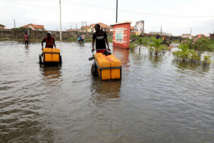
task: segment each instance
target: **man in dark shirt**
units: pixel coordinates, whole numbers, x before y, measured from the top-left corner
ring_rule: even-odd
[[[110,52],[109,45],[106,32],[105,32],[101,30],[100,29],[100,25],[98,24],[96,24],[95,27],[96,32],[93,34],[92,45],[92,53],[95,49],[94,48],[94,42],[96,38],[96,47],[97,53],[102,53],[107,50],[103,50],[104,49],[106,49],[106,43],[108,48],[107,47],[108,52],[109,50]],[[98,49],[102,49],[102,50],[100,50]]]
[[[45,48],[53,48],[53,45],[56,49],[55,40],[52,36],[51,38],[51,33],[47,33],[47,37],[43,39],[42,43],[41,41],[42,49],[43,51],[43,42],[46,42]]]

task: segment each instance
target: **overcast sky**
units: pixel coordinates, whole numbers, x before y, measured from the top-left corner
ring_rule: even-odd
[[[132,25],[135,25],[136,21],[143,20],[145,21],[145,33],[154,32],[159,32],[162,24],[163,33],[164,32],[170,33],[174,35],[180,35],[184,33],[186,34],[190,33],[190,29],[192,28],[192,35],[201,34],[206,34],[213,33],[214,29],[214,12],[213,8],[214,4],[214,0],[118,0],[119,6],[118,18],[118,22],[127,21],[133,21]],[[46,30],[59,30],[60,25],[59,8],[59,0],[0,0],[0,24],[4,25],[8,28],[14,28],[14,18],[16,22],[16,27],[18,27],[31,23],[40,25],[44,25]],[[76,28],[76,24],[79,29],[82,25],[82,21],[86,21],[88,25],[95,23],[102,22],[109,25],[116,22],[116,0],[62,0],[62,31],[71,28]]]

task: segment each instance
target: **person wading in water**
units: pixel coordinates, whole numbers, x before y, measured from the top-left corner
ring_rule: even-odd
[[[28,46],[29,41],[28,43],[29,40],[29,37],[27,33],[25,32],[24,38],[25,44],[25,46]]]
[[[53,48],[53,45],[56,49],[55,40],[52,36],[51,38],[51,33],[47,33],[47,37],[43,39],[42,43],[41,41],[42,49],[43,51],[43,42],[46,42],[45,48]]]
[[[96,39],[96,47],[97,53],[102,53],[107,50],[105,50],[106,48],[106,43],[108,48],[107,47],[108,52],[109,50],[110,52],[109,45],[106,32],[105,32],[101,30],[100,29],[100,25],[98,24],[96,24],[95,27],[96,32],[93,34],[92,43],[92,53],[95,49],[94,48],[94,42]],[[101,50],[98,49],[103,49]]]

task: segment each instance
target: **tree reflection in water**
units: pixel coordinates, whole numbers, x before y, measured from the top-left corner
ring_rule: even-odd
[[[205,65],[198,63],[194,63],[179,61],[175,59],[174,59],[172,63],[174,65],[179,69],[183,70],[184,69],[195,71],[202,72],[209,72],[210,68],[210,67],[209,65]]]
[[[128,64],[130,63],[129,56],[129,50],[120,49],[115,47],[113,47],[113,54],[120,60],[121,60],[123,68],[123,70],[129,71],[128,70],[130,65]]]

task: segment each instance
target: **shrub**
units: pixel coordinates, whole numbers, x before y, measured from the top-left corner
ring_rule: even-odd
[[[208,55],[204,55],[204,57],[203,64],[208,65],[211,63],[211,59],[209,58],[212,57]]]
[[[132,50],[130,51],[134,51],[136,47],[137,46],[133,43],[132,42],[129,46],[129,48]]]

